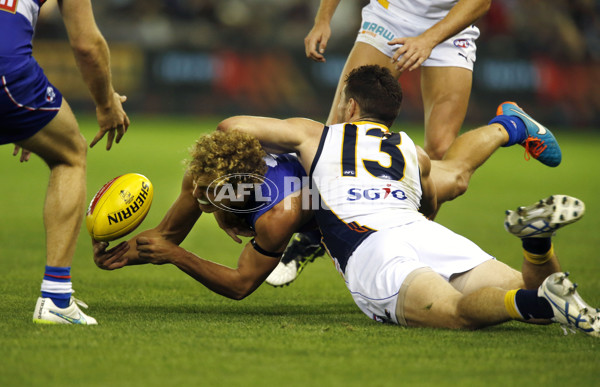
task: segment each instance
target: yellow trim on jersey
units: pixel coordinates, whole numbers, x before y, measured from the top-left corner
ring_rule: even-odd
[[[525,250],[523,250],[524,256],[525,259],[529,262],[536,265],[541,265],[549,261],[554,255],[554,248],[552,243],[550,250],[544,254],[534,254]]]
[[[380,5],[387,9],[389,8],[389,0],[378,0],[378,3],[380,3]]]
[[[516,302],[515,300],[516,294],[519,289],[509,290],[505,295],[504,300],[504,302],[506,310],[511,318],[519,320],[523,320],[523,317],[516,307]]]
[[[388,133],[390,132],[389,128],[385,125],[383,124],[371,121],[356,121],[351,123],[357,125],[374,125],[384,129],[385,132]]]

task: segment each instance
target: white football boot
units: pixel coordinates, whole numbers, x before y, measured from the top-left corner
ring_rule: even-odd
[[[320,234],[317,236],[312,233],[296,233],[291,240],[286,248],[278,265],[270,274],[265,281],[268,284],[275,287],[282,287],[291,284],[301,273],[308,264],[313,262],[317,258],[323,256],[326,252],[325,248],[320,239]]]
[[[40,324],[68,324],[91,325],[97,325],[97,321],[92,317],[86,315],[79,309],[78,305],[84,308],[88,308],[87,304],[82,301],[75,298],[71,297],[69,306],[65,308],[58,308],[53,302],[51,298],[47,298],[39,297],[37,301],[33,316],[33,322]]]
[[[550,304],[554,313],[552,320],[561,324],[565,328],[576,329],[595,337],[600,337],[600,310],[589,306],[579,295],[576,290],[578,284],[574,284],[567,278],[570,273],[554,273],[547,277],[538,289],[538,296],[546,299]]]
[[[571,196],[561,195],[554,195],[529,206],[520,207],[515,211],[507,210],[504,224],[507,231],[520,238],[531,237],[540,237],[538,238],[550,237],[554,234],[556,230],[564,226],[575,222],[583,217],[585,210],[585,204],[580,200]]]

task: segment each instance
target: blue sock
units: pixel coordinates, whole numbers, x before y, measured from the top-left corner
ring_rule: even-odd
[[[537,295],[537,290],[530,290],[520,289],[516,292],[515,299],[515,304],[523,318],[527,320],[531,318],[542,319],[551,319],[554,315],[552,308],[547,300]]]
[[[46,266],[41,288],[42,297],[47,298],[51,298],[55,305],[60,308],[65,308],[69,305],[72,292],[72,287],[70,271],[71,267],[58,267]]]
[[[499,115],[490,120],[488,124],[497,123],[502,125],[508,133],[509,139],[507,143],[502,146],[506,147],[522,143],[527,137],[527,130],[525,124],[521,118],[515,116]]]

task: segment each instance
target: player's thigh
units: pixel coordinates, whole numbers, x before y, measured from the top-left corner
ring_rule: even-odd
[[[449,283],[460,292],[466,295],[485,287],[497,287],[505,290],[509,290],[524,287],[524,283],[522,275],[519,271],[514,269],[500,261],[493,259],[484,262],[467,272],[452,276]]]
[[[447,121],[458,121],[462,122],[466,113],[472,86],[472,71],[459,67],[421,67],[421,89],[425,112],[435,109],[441,110],[445,113]]]
[[[62,164],[64,163],[72,165],[85,165],[85,159],[87,150],[86,141],[80,131],[75,117],[70,107],[64,98],[61,107],[56,116],[41,130],[31,137],[22,141],[17,142],[18,145],[38,155],[49,165]]]
[[[399,321],[402,316],[407,326],[453,328],[460,328],[462,325],[459,319],[457,310],[458,302],[462,298],[462,294],[453,287],[443,278],[432,270],[419,270],[410,274],[402,285],[405,289],[400,289],[398,304],[396,312]]]
[[[388,68],[396,78],[400,75],[399,74],[390,62],[390,58],[376,48],[366,43],[356,41],[347,59],[339,79],[333,102],[327,122],[327,124],[333,124],[338,123],[337,110],[341,93],[343,89],[347,75],[353,70],[364,65],[379,65]]]

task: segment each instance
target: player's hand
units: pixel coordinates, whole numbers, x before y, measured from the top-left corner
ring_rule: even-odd
[[[17,156],[19,152],[21,150],[20,163],[29,161],[31,152],[17,145],[16,144],[13,152],[13,156]]]
[[[181,253],[185,252],[185,250],[177,245],[171,242],[161,238],[138,237],[136,240],[136,247],[139,258],[145,262],[160,265],[172,262],[171,258]]]
[[[326,62],[324,55],[327,45],[327,43],[331,35],[331,29],[329,24],[323,23],[315,24],[304,40],[305,47],[305,51],[307,58],[311,59],[318,62]]]
[[[420,35],[416,37],[407,37],[395,38],[388,42],[388,45],[401,45],[401,47],[397,49],[390,62],[395,63],[396,69],[402,72],[406,70],[412,71],[418,68],[430,56],[432,51],[436,44],[423,35]]]
[[[90,149],[107,134],[107,143],[106,150],[110,150],[116,135],[116,143],[119,143],[121,139],[126,132],[130,124],[129,118],[123,108],[122,104],[127,100],[127,96],[121,96],[115,92],[113,96],[112,104],[108,107],[96,107],[96,111],[97,119],[100,129],[90,144]]]
[[[213,213],[213,214],[220,228],[224,230],[234,241],[238,243],[242,243],[242,240],[238,236],[248,237],[252,237],[256,235],[245,222],[235,215],[229,212],[221,211],[217,211]]]
[[[109,245],[109,242],[102,242],[92,239],[94,258],[95,264],[100,268],[106,270],[112,270],[120,268],[127,264],[127,259],[124,254],[130,249],[129,244],[125,241],[114,247],[108,250],[106,250]]]

